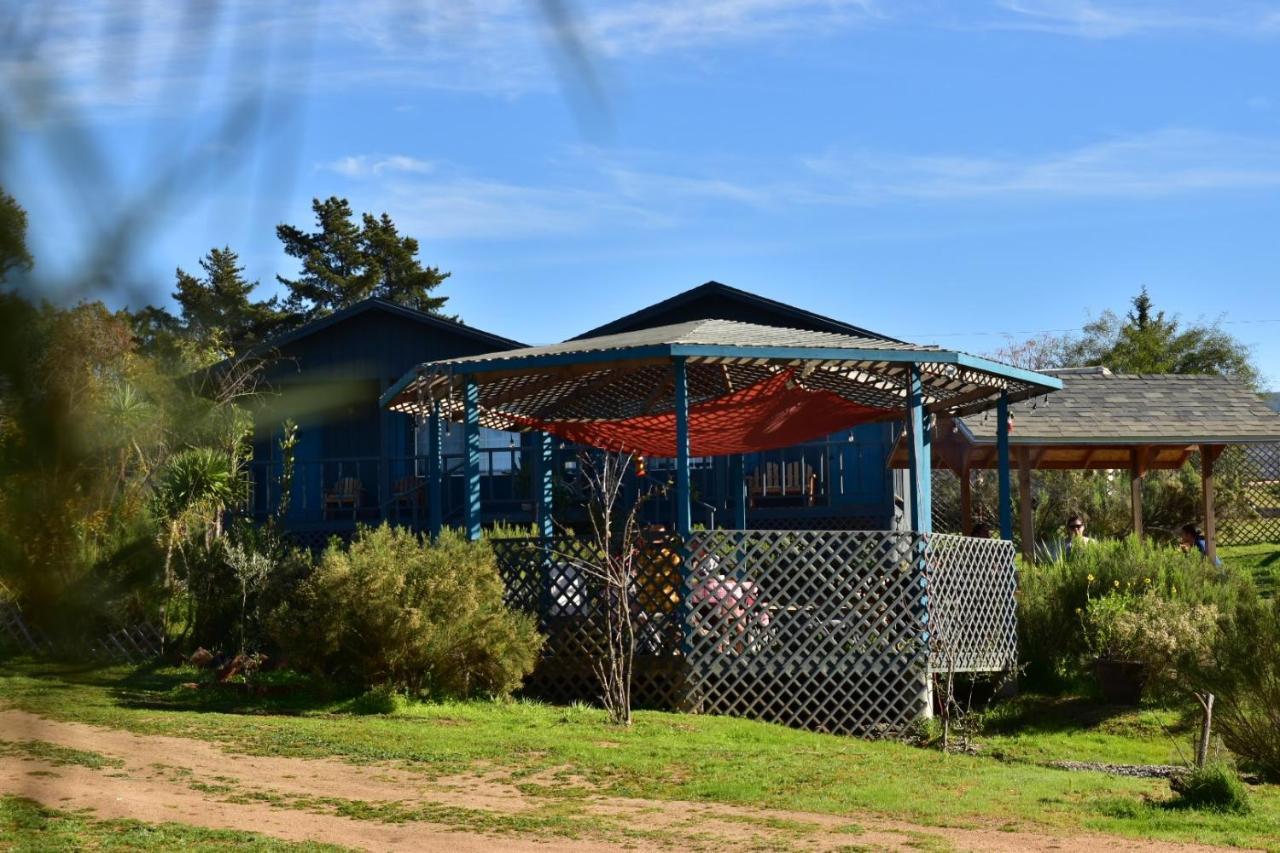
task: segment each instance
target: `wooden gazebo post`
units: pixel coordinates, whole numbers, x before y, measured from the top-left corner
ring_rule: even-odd
[[[1035,558],[1035,541],[1030,448],[1021,445],[1017,452],[1019,481],[1019,504],[1021,549],[1024,559],[1029,562]]]
[[[674,373],[676,450],[676,529],[679,536],[686,539],[691,535],[691,490],[689,466],[690,448],[687,366],[685,358],[679,357],[672,360]]]
[[[1000,530],[1000,537],[1005,540],[1012,540],[1012,514],[1009,427],[1009,400],[1007,391],[1002,391],[998,402],[997,415],[998,495]]]
[[[441,532],[443,515],[443,506],[441,439],[440,406],[439,401],[432,401],[428,418],[428,449],[427,472],[428,491],[427,495],[428,505],[428,531],[431,538],[436,539]]]
[[[1138,539],[1142,539],[1144,535],[1142,490],[1146,467],[1147,448],[1141,447],[1133,447],[1130,452],[1130,479],[1132,523],[1134,534]]]
[[[547,539],[554,535],[553,512],[554,438],[549,432],[538,432],[535,443],[534,480],[532,487],[535,510],[536,525],[540,536]]]
[[[925,425],[922,375],[918,365],[912,363],[909,367],[906,416],[908,433],[908,453],[911,530],[925,534],[932,532],[931,487],[932,462],[930,448],[930,431]]]
[[[468,539],[474,541],[479,540],[482,534],[481,519],[481,490],[479,412],[479,390],[474,376],[467,375],[463,385],[464,419],[464,432],[466,459],[465,525]]]
[[[1216,529],[1214,471],[1215,462],[1223,450],[1222,445],[1201,445],[1202,493],[1204,521],[1204,534],[1206,541],[1206,557],[1212,565],[1217,559],[1216,546]]]

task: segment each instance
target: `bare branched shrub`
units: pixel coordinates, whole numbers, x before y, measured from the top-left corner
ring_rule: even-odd
[[[612,722],[627,726],[631,724],[632,685],[636,636],[632,600],[636,584],[636,574],[640,557],[639,501],[624,510],[621,505],[623,478],[633,460],[630,454],[584,452],[579,457],[588,497],[591,522],[591,536],[588,548],[583,551],[558,555],[601,585],[605,640],[602,653],[593,665],[601,687],[601,700]]]

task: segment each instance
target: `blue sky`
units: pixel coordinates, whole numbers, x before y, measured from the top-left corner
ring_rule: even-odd
[[[1159,306],[1188,320],[1215,320],[1251,345],[1273,388],[1280,379],[1280,2],[1133,2],[1126,0],[730,0],[569,3],[582,53],[569,52],[537,0],[382,2],[300,5],[225,1],[214,16],[205,4],[94,2],[16,5],[17,32],[33,50],[2,49],[7,144],[1,179],[28,209],[42,287],[52,294],[98,292],[114,303],[167,299],[176,265],[190,269],[210,246],[230,244],[267,291],[292,268],[273,235],[276,223],[309,224],[312,196],[346,195],[358,210],[385,211],[423,244],[424,259],[449,271],[450,307],[473,325],[533,343],[558,340],[712,278],[896,336],[984,353],[1036,331],[1073,329],[1147,285]],[[123,219],[129,240],[103,249],[100,238]]]

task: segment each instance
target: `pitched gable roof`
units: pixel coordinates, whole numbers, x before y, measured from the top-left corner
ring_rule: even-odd
[[[423,325],[471,338],[496,349],[508,349],[526,346],[523,343],[481,330],[458,321],[414,309],[381,298],[369,298],[304,324],[294,329],[272,337],[252,349],[255,353],[275,350],[301,339],[308,337],[347,320],[368,312],[375,311],[393,314]]]
[[[648,327],[669,325],[683,321],[712,319],[736,321],[746,319],[737,312],[728,310],[729,306],[735,306],[751,312],[750,322],[762,324],[762,314],[776,318],[777,322],[764,324],[818,332],[827,332],[885,341],[896,341],[890,337],[714,281],[709,281],[701,285],[587,331],[569,340],[577,340],[634,331]]]
[[[1013,444],[1048,445],[1161,444],[1165,445],[1228,444],[1280,441],[1280,418],[1251,389],[1227,377],[1207,375],[1126,375],[1095,367],[1044,371],[1063,380],[1063,389],[1046,398],[1023,402],[1011,409],[1016,425],[1009,438]],[[964,418],[963,425],[977,443],[993,443],[997,437],[995,418]]]

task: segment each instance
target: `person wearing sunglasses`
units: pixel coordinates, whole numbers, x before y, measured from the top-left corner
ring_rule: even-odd
[[[1090,543],[1094,541],[1085,535],[1085,526],[1084,519],[1078,514],[1073,514],[1067,520],[1066,526],[1067,534],[1067,540],[1065,544],[1065,548],[1068,553],[1072,552],[1074,548]]]

